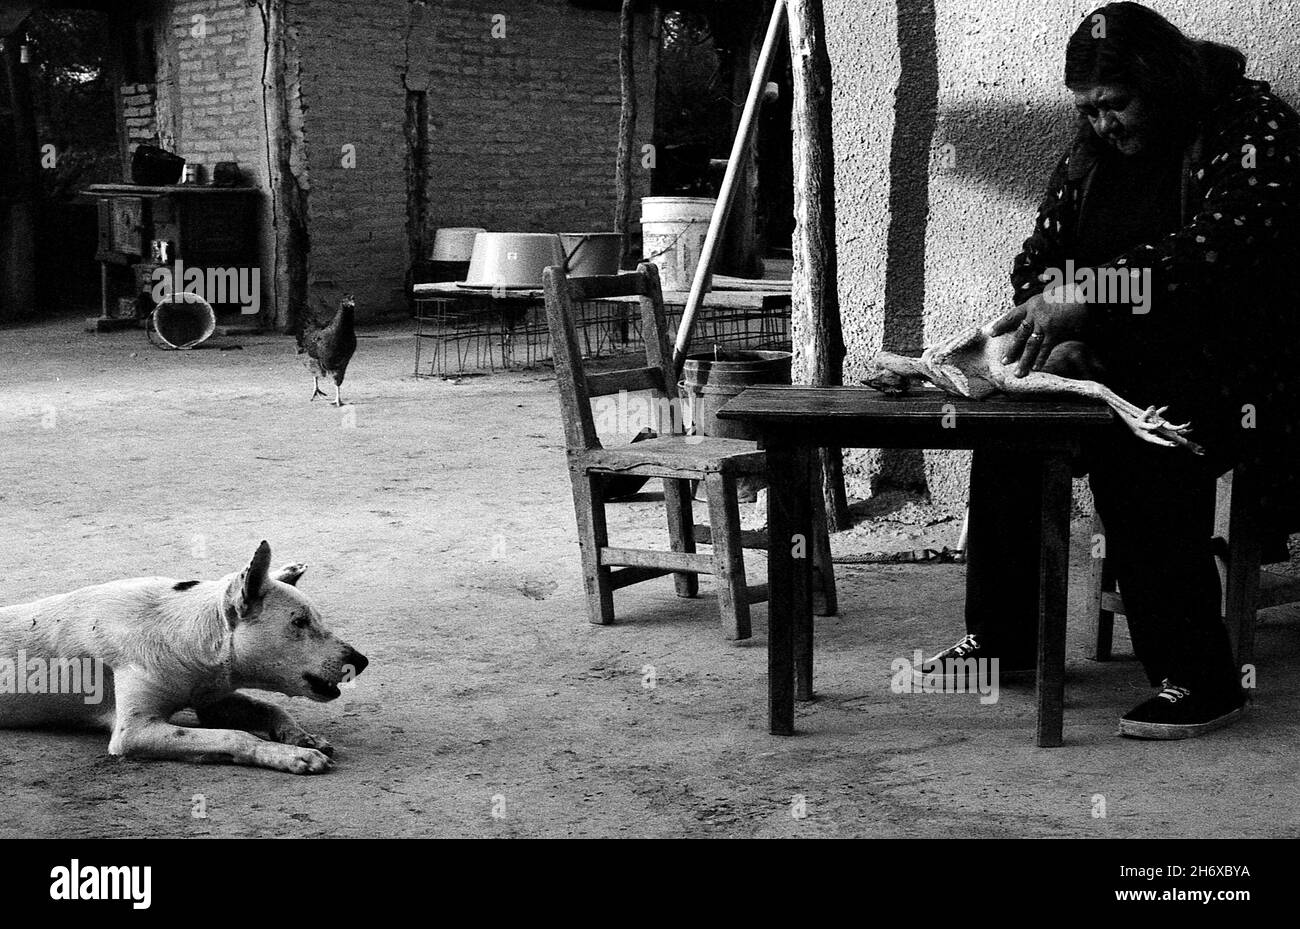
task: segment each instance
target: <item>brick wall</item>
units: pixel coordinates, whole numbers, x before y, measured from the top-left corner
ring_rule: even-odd
[[[564,231],[612,229],[619,98],[617,13],[577,9],[564,0],[436,0],[425,5],[422,22],[413,23],[409,0],[377,0],[364,4],[330,0],[316,0],[298,7],[306,138],[310,159],[310,212],[313,282],[355,292],[361,315],[401,309],[408,258],[405,118],[407,86],[428,89],[429,238],[438,226],[475,225],[498,231]],[[356,168],[343,167],[344,145],[355,146]],[[493,37],[494,15],[503,15],[505,38]],[[648,141],[651,110],[645,109],[640,135]],[[639,171],[638,196],[648,191],[648,177]]]
[[[265,151],[261,93],[261,67],[262,31],[259,11],[240,0],[178,0],[163,7],[156,25],[159,54],[157,121],[164,142],[178,154],[209,169],[218,161],[235,161],[251,182],[264,187]]]
[[[409,262],[406,121],[408,87],[428,94],[428,239],[438,226],[477,225],[500,231],[576,231],[612,229],[619,98],[617,13],[578,9],[564,0],[367,0],[314,0],[287,6],[300,74],[313,292],[331,299],[341,290],[355,293],[362,318],[402,310]],[[237,161],[252,183],[267,189],[261,70],[264,47],[260,9],[241,0],[173,0],[156,8],[158,62],[155,122],[163,146],[208,167],[219,161]],[[645,70],[639,144],[649,140],[653,112]],[[648,193],[649,172],[637,171],[634,197]]]
[[[337,0],[315,0],[295,7],[301,59],[302,102],[310,184],[308,204],[311,245],[310,273],[313,309],[317,294],[332,299],[331,285],[354,294],[361,318],[404,305],[403,287],[408,264],[405,135],[404,32],[408,14],[408,0],[373,0],[364,4]],[[344,145],[355,153],[355,167],[344,167]]]
[[[546,2],[448,4],[437,24],[438,40],[429,99],[431,166],[435,188],[431,216],[434,225],[481,225],[493,230],[530,231],[610,230],[613,222],[614,174],[619,113],[618,14],[578,9],[561,0]],[[484,6],[506,15],[506,39],[493,38],[491,14],[482,11]]]
[[[133,151],[141,143],[157,144],[158,135],[155,104],[155,84],[142,83],[140,84],[122,84],[119,89],[129,150]]]

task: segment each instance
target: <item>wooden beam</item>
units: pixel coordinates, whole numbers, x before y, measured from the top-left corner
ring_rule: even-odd
[[[125,82],[124,53],[127,42],[134,39],[134,21],[119,11],[109,11],[107,18],[107,30],[104,60],[104,69],[112,96],[114,109],[114,124],[123,178],[129,178],[131,157],[129,133],[125,115],[125,103],[122,96],[122,87]]]
[[[635,136],[638,116],[634,64],[635,38],[635,21],[634,0],[623,0],[620,19],[620,85],[621,101],[616,172],[616,197],[615,230],[623,235],[623,253],[620,267],[628,268],[630,259],[632,182]]]
[[[299,60],[296,44],[286,18],[287,0],[259,0],[258,4],[263,23],[265,50],[261,79],[266,138],[271,223],[270,286],[271,303],[264,316],[276,329],[285,330],[300,323],[301,315],[310,312],[307,305],[308,260],[310,241],[307,213],[307,187],[305,178],[301,176],[306,159],[299,80]]]
[[[844,345],[838,299],[834,161],[832,126],[831,72],[821,0],[789,0],[794,116],[794,182],[796,227],[793,244],[794,264],[792,276],[792,333],[795,369],[798,381],[813,386],[840,386],[843,382]],[[822,490],[825,498],[828,525],[832,531],[848,528],[851,523],[844,486],[841,449],[821,449],[819,454]]]
[[[625,391],[630,393],[647,390],[665,390],[661,370],[654,368],[646,367],[616,371],[592,373],[586,376],[589,397],[601,397]]]
[[[765,583],[754,585],[747,587],[747,599],[750,604],[760,603],[765,602],[770,599],[769,589],[769,584]]]
[[[670,570],[644,567],[629,567],[618,570],[614,570],[610,572],[609,586],[615,590],[674,573]]]
[[[644,289],[641,278],[634,272],[614,275],[570,278],[568,282],[570,299],[575,302],[593,301],[617,297],[627,297],[642,296]]]
[[[665,552],[648,550],[605,547],[600,550],[600,565],[605,566],[626,566],[651,568],[672,572],[714,573],[713,558],[708,555],[686,552]]]

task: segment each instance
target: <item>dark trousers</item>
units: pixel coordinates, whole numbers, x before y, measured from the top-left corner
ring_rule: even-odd
[[[1142,442],[1117,423],[1110,437],[1087,450],[1082,464],[1087,467],[1097,509],[1104,526],[1104,540],[1089,540],[1090,548],[1110,560],[1125,606],[1133,646],[1153,686],[1168,678],[1188,688],[1227,689],[1237,686],[1229,638],[1220,616],[1220,582],[1211,547],[1214,524],[1216,467],[1183,450],[1163,448]],[[978,634],[1002,660],[1002,667],[1032,666],[1036,654],[1039,503],[1037,497],[1037,464],[1007,457],[999,465],[1010,478],[985,491],[998,499],[985,499],[986,509],[1000,514],[997,527],[970,527],[968,569],[978,568],[977,590],[967,590],[966,619],[968,632]]]

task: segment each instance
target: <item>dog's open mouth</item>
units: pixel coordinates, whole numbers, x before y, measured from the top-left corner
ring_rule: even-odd
[[[306,672],[303,677],[307,682],[316,698],[327,701],[338,698],[341,692],[337,685],[332,684],[317,676]]]

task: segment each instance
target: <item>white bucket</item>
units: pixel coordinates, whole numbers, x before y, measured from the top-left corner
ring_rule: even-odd
[[[662,289],[673,291],[690,291],[702,252],[716,202],[713,198],[676,197],[649,197],[642,200],[643,257],[659,266]],[[705,283],[705,289],[710,288],[711,276]]]
[[[553,234],[529,233],[485,233],[476,235],[465,285],[471,287],[521,289],[540,289],[543,285],[543,273],[546,268],[554,266],[563,267],[567,258],[560,236]]]
[[[449,227],[437,229],[429,260],[452,262],[468,262],[471,258],[474,241],[477,234],[488,230],[478,227]]]
[[[569,276],[580,277],[619,274],[622,255],[622,234],[596,232],[592,233],[561,233],[560,237],[564,247]]]

